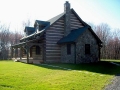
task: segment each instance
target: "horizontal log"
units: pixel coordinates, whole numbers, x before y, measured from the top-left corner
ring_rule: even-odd
[[[52,32],[54,33],[48,32],[46,32],[46,35],[60,35],[61,36],[65,34],[62,33],[56,33]]]
[[[56,24],[64,25],[64,24],[63,20],[62,22],[56,22]]]
[[[55,29],[49,29],[45,32],[57,33],[62,32],[64,32],[64,29],[57,29],[53,28]]]
[[[57,59],[55,58],[60,59],[61,57],[61,55],[46,55],[46,58],[53,59]]]
[[[71,25],[71,27],[83,27],[83,25]]]
[[[71,28],[71,30],[80,29],[78,28]]]
[[[61,19],[56,22],[64,22],[64,18]]]
[[[74,16],[72,16],[71,19],[78,19]]]
[[[46,48],[49,47],[60,47],[56,45],[58,44],[49,43],[46,43]]]
[[[46,49],[62,49],[58,46],[54,47],[50,46],[48,47],[47,45]]]
[[[85,26],[72,26],[69,28],[80,28]]]
[[[59,46],[55,45],[57,46],[53,45],[46,45],[46,49],[60,49],[60,46]]]
[[[58,30],[56,29],[64,30],[64,27],[50,27],[50,29],[55,29]]]
[[[57,41],[61,39],[62,38],[46,38],[46,41]]]
[[[48,31],[48,30],[52,32],[53,31],[64,32],[64,28],[54,28],[46,30]]]
[[[73,27],[69,27],[72,28],[80,28],[84,26],[71,26]]]
[[[55,33],[56,32],[50,33],[46,32],[46,35],[65,35],[62,33],[57,32]]]
[[[61,33],[56,33],[46,32],[46,36],[50,35],[53,36],[59,36],[57,35],[62,36],[65,34]]]
[[[81,22],[78,20],[74,19],[70,19],[71,22]]]
[[[50,51],[51,50],[48,51],[47,49],[46,53],[61,53],[61,51],[52,51],[54,50]]]
[[[70,25],[74,25],[74,24],[78,25],[82,25],[82,23],[78,21],[71,21]]]
[[[57,25],[64,26],[64,22],[56,22],[56,23],[51,26],[54,27],[52,26]]]
[[[64,25],[57,24],[59,25],[54,25],[51,27],[55,27],[64,28]]]
[[[54,42],[49,41],[46,41],[46,44],[57,44],[57,40],[56,42],[52,41]]]
[[[46,38],[58,38],[60,39],[64,36],[62,35],[57,35],[53,36],[48,34],[47,36],[46,34]]]
[[[52,44],[48,43],[50,44],[46,43],[46,46],[59,46],[56,44]]]
[[[53,51],[59,52],[62,50],[60,49],[46,49],[46,53],[48,51],[55,52]]]
[[[74,21],[69,24],[73,25],[75,24],[78,25],[84,25],[80,22],[74,22]]]
[[[71,22],[70,25],[84,25],[82,23],[78,22]]]
[[[61,53],[46,53],[47,56],[61,56]]]
[[[72,28],[81,28],[79,27],[69,27]]]
[[[72,16],[75,16],[74,13],[69,14]]]

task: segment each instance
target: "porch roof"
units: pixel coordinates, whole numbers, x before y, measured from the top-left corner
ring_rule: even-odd
[[[30,35],[24,37],[19,40],[27,39],[28,38],[39,34],[43,34],[46,30],[48,28],[60,18],[63,16],[64,16],[65,13],[62,13],[54,17],[47,21],[43,21],[37,20],[34,22],[38,22],[40,24],[46,24],[47,26],[42,30],[34,33]]]
[[[70,34],[69,34],[61,39],[57,42],[58,44],[67,43],[74,43],[79,36],[86,30],[88,29],[88,26],[87,26],[85,27],[84,27],[77,29],[71,31]]]
[[[19,43],[17,44],[11,46],[13,47],[20,47],[22,45],[26,44],[26,42],[21,42],[23,43]]]

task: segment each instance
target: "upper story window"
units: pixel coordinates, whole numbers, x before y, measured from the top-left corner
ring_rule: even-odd
[[[85,54],[90,54],[90,44],[85,44]]]
[[[44,29],[46,27],[44,25],[40,25],[39,27],[39,31]]]
[[[67,44],[67,55],[70,55],[71,53],[71,44]]]

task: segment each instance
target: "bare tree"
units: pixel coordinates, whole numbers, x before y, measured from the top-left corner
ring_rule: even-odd
[[[9,32],[9,27],[5,25],[0,23],[0,59],[8,59],[10,55],[9,56],[10,52],[9,54],[11,45],[19,43],[19,41],[22,36],[22,34],[16,31],[17,32],[13,33],[10,31]]]
[[[9,39],[9,27],[8,27],[4,25],[0,25],[0,59],[7,59],[8,57],[8,53],[9,45],[8,47]]]
[[[103,23],[101,24],[97,26],[96,25],[95,31],[98,36],[102,41],[103,42],[103,46],[101,50],[101,57],[106,59],[107,57],[107,53],[108,53],[107,49],[107,45],[110,35],[110,28],[107,24]]]

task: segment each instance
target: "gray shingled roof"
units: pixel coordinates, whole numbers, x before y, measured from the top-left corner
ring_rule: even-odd
[[[35,28],[33,27],[25,27],[25,31],[26,30],[33,32],[35,31]]]
[[[38,20],[34,21],[36,22],[40,25],[47,25],[51,22],[45,21]]]
[[[64,16],[65,13],[64,12],[48,20],[49,23],[50,21],[50,25],[51,25],[63,16]]]
[[[58,20],[66,14],[64,12],[54,17],[47,21],[36,20],[35,22],[37,22],[39,24],[46,24],[46,27],[44,28],[42,33],[43,33],[53,24]],[[58,43],[59,43],[62,42],[60,43],[65,42],[73,42],[75,38],[77,38],[78,33],[81,34],[79,33],[83,33],[81,32],[85,30],[82,30],[86,28],[80,28],[81,30],[80,32],[78,29],[74,31],[73,31],[69,34],[70,35],[65,38],[65,36],[63,40],[62,38]],[[75,9],[71,9],[71,13],[72,11],[77,17],[81,22],[82,20],[82,23],[83,23],[85,27],[90,27],[88,24],[83,21],[74,10]],[[31,35],[30,36],[30,37],[37,34],[38,33],[35,33]],[[75,37],[71,35],[74,34],[75,34]],[[69,39],[68,41],[68,37],[70,37]],[[25,37],[28,38],[29,36]],[[22,37],[21,41],[23,39]],[[40,31],[39,34],[41,33]],[[75,33],[75,31],[76,31],[76,32]],[[25,39],[25,38],[24,37],[24,39]],[[61,42],[61,40],[62,40],[62,41]]]
[[[61,39],[56,43],[60,44],[65,43],[70,43],[75,42],[78,37],[86,30],[88,29],[88,26],[84,27],[77,29],[71,31],[70,34],[69,34]]]
[[[46,26],[44,30],[43,29],[42,33],[44,33],[46,29],[50,27],[50,25],[51,25],[61,18],[64,14],[65,13],[62,13],[54,17],[47,21],[36,20],[35,22],[39,23],[40,24],[46,24]],[[26,37],[21,38],[20,40],[30,37],[33,37],[31,36],[38,34],[36,33],[33,34]],[[27,29],[32,30],[32,27],[27,27],[26,26],[27,30],[29,30]],[[41,32],[37,32],[40,34]],[[35,28],[34,27],[34,29],[35,29]]]

